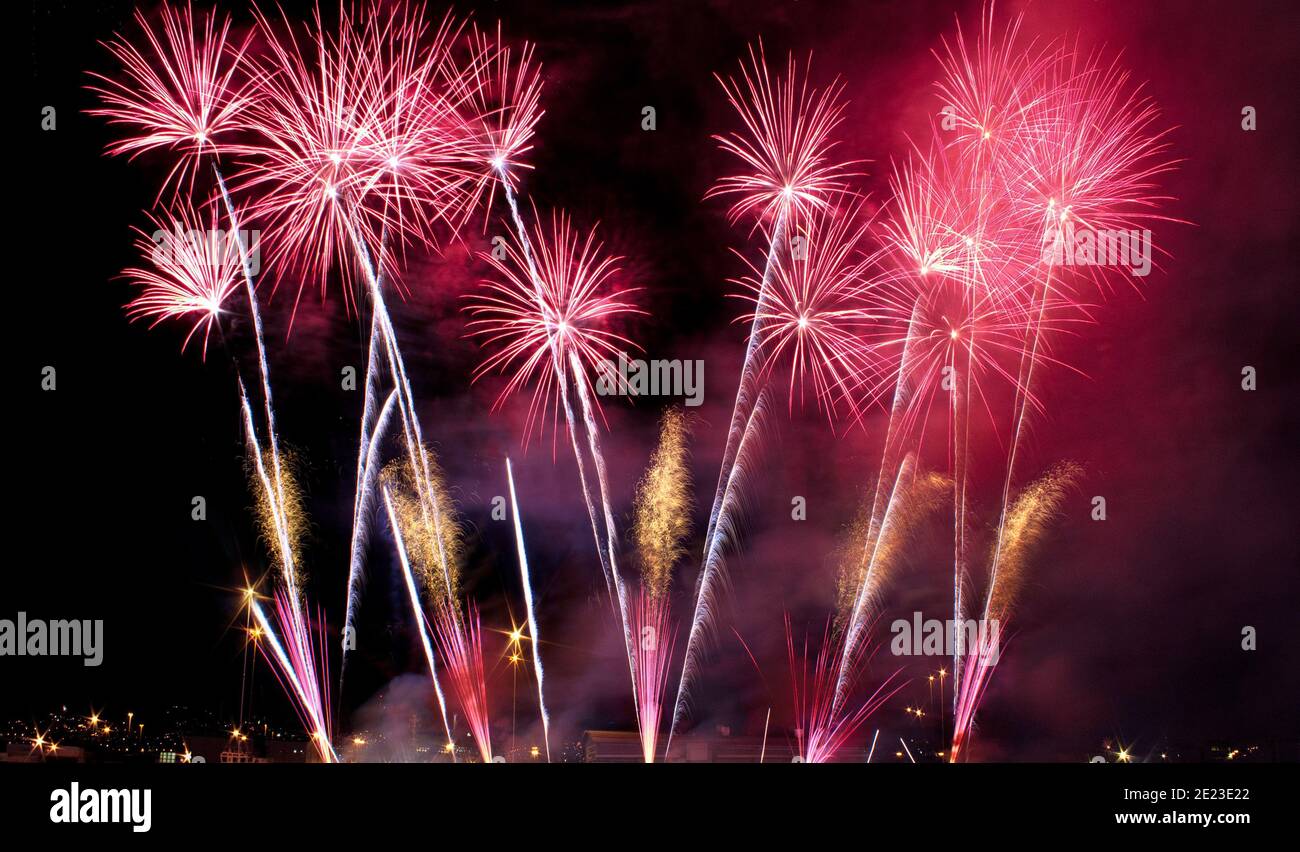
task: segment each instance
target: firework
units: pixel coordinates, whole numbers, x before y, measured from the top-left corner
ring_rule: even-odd
[[[535,610],[531,578],[522,528],[522,523],[514,483],[511,463],[508,457],[506,463],[518,562],[527,612],[530,637],[532,641],[534,670],[538,689],[539,710],[543,726],[544,741],[548,764],[550,760],[549,741],[549,715],[544,696],[544,673],[540,655],[540,639]]]
[[[262,539],[273,553],[279,553],[279,568],[288,588],[302,589],[303,583],[300,565],[293,557],[299,550],[307,529],[305,498],[297,476],[298,461],[295,453],[286,450],[280,454],[278,482],[264,483],[262,479],[268,470],[274,470],[270,449],[262,449],[259,462],[247,464],[250,484],[254,497],[254,515]],[[283,534],[283,544],[278,544]]]
[[[678,688],[669,740],[683,717],[690,683],[702,652],[698,645],[707,634],[716,593],[714,584],[726,579],[722,553],[723,538],[732,538],[736,529],[729,513],[741,500],[733,491],[744,479],[735,475],[742,447],[754,443],[753,431],[762,399],[762,384],[757,374],[761,358],[762,320],[766,313],[771,274],[788,231],[812,212],[828,207],[832,196],[845,192],[849,163],[833,161],[831,155],[835,142],[830,136],[843,118],[842,85],[838,82],[821,91],[809,87],[806,77],[802,80],[793,56],[789,57],[785,76],[772,80],[760,42],[757,52],[751,46],[748,67],[742,61],[740,80],[715,75],[744,126],[746,132],[715,136],[722,148],[742,160],[743,172],[719,180],[707,197],[739,195],[728,212],[733,221],[747,215],[766,228],[768,246],[765,264],[754,288],[754,309],[728,435],[704,544],[704,562],[697,590],[682,675]]]
[[[258,30],[266,45],[266,55],[252,58],[257,88],[246,118],[258,142],[242,148],[240,190],[257,198],[254,211],[276,237],[271,246],[273,263],[280,273],[299,272],[302,280],[325,282],[330,271],[337,271],[347,285],[361,272],[374,297],[378,273],[396,274],[402,247],[409,244],[432,245],[436,222],[455,222],[462,214],[465,176],[459,167],[463,138],[456,129],[455,103],[447,101],[446,55],[460,28],[450,17],[430,34],[419,7],[404,3],[390,10],[342,7],[336,34],[325,32],[318,9],[303,34],[284,17],[278,23],[257,12]],[[351,288],[344,286],[344,294],[351,305]]]
[[[402,525],[398,518],[389,493],[387,489],[382,489],[384,502],[403,574],[403,578],[420,638],[439,708],[448,745],[454,744],[445,698],[435,659],[428,621],[422,606],[412,570],[402,537]],[[454,746],[451,752],[455,761]]]
[[[516,195],[520,171],[533,168],[524,157],[531,149],[536,125],[544,114],[540,101],[542,85],[539,65],[534,58],[532,44],[524,43],[516,51],[502,40],[499,22],[494,39],[474,24],[465,42],[471,57],[459,66],[449,57],[451,69],[445,76],[460,83],[465,122],[462,130],[464,137],[465,168],[475,176],[466,192],[472,206],[476,206],[486,194],[485,213],[490,215],[498,181],[503,188],[512,211],[518,219]]]
[[[634,535],[642,567],[642,584],[651,599],[661,599],[667,595],[673,568],[685,553],[683,541],[690,533],[690,525],[692,485],[688,454],[689,427],[684,412],[678,408],[671,408],[664,412],[661,422],[659,442],[644,476],[637,486],[634,504]]]
[[[455,608],[460,593],[459,566],[463,548],[463,533],[454,511],[454,505],[440,465],[432,450],[425,448],[417,451],[421,464],[412,467],[408,459],[395,460],[385,467],[379,476],[382,487],[389,494],[408,557],[421,575],[426,593],[436,609]]]
[[[504,259],[488,253],[485,257],[500,277],[468,305],[470,331],[499,349],[478,367],[475,380],[495,369],[512,373],[494,406],[499,407],[508,396],[534,383],[524,439],[544,423],[549,410],[556,421],[563,408],[601,567],[612,602],[619,608],[626,634],[626,598],[614,560],[616,539],[588,389],[590,369],[600,370],[611,358],[636,344],[607,326],[613,319],[640,312],[625,296],[632,291],[612,289],[619,259],[604,256],[593,230],[583,242],[564,215],[553,212],[549,232],[526,229],[519,218],[515,242],[506,244]],[[599,496],[591,489],[579,437],[584,428],[598,479]],[[570,391],[571,382],[582,407],[582,421],[576,417]],[[596,511],[597,498],[603,503],[604,528]]]
[[[516,196],[515,170],[540,117],[540,75],[526,44],[513,65],[510,52],[502,47],[499,28],[495,47],[481,36],[472,42],[477,59],[470,65],[479,84],[482,121],[474,131],[480,166],[487,160],[482,179],[494,187],[499,180],[511,213],[517,245],[507,248],[508,265],[493,253],[486,257],[507,280],[494,285],[494,293],[469,310],[478,317],[470,324],[506,346],[481,366],[475,379],[490,369],[517,369],[496,403],[520,388],[529,377],[537,381],[525,431],[525,443],[535,424],[543,424],[551,400],[558,396],[553,417],[563,408],[595,543],[610,599],[620,616],[635,704],[638,700],[635,645],[631,631],[628,593],[617,565],[617,539],[606,470],[588,386],[588,367],[600,368],[602,358],[621,352],[620,345],[636,348],[628,339],[589,327],[615,314],[640,312],[619,298],[593,296],[603,279],[614,274],[618,258],[600,258],[600,245],[593,246],[594,228],[581,251],[566,219],[552,214],[550,242],[537,228],[531,233],[524,223]],[[586,432],[603,513],[603,536],[578,434],[579,421]],[[568,387],[571,376],[582,410],[582,421],[576,419]],[[482,181],[474,195],[482,195]]]
[[[493,762],[492,754],[479,614],[477,608],[471,604],[465,617],[459,617],[453,605],[437,608],[433,619],[434,639],[443,661],[447,678],[469,725],[482,759],[486,763]]]
[[[204,251],[198,245],[180,246],[179,229],[175,238],[162,238],[170,259],[157,264],[159,274],[146,281],[146,293],[134,308],[144,314],[193,304],[193,295],[200,294],[210,318],[215,318],[236,261],[243,275],[258,355],[272,475],[260,495],[266,502],[263,507],[274,518],[285,497],[268,367],[251,267],[238,215],[215,159],[219,151],[215,138],[241,127],[250,98],[248,84],[238,77],[247,41],[238,46],[228,41],[229,19],[224,19],[218,29],[215,12],[205,17],[201,31],[197,29],[190,6],[183,15],[169,6],[163,6],[161,38],[138,10],[135,18],[151,48],[151,57],[120,36],[106,46],[122,66],[123,81],[95,75],[106,87],[93,87],[107,106],[92,112],[137,130],[109,150],[133,155],[163,146],[178,154],[177,163],[163,185],[163,190],[179,170],[193,181],[198,162],[205,152],[214,155],[214,172],[230,224],[229,235],[222,235],[213,215]],[[291,581],[293,570],[287,535],[283,530],[274,537],[280,544],[282,570]],[[240,392],[246,414],[250,447],[262,461],[241,379]],[[296,584],[288,595],[298,617],[294,623],[302,631]],[[185,239],[193,243],[198,230],[192,227]],[[295,643],[304,644],[307,637],[298,634]]]
[[[498,409],[509,397],[531,385],[533,389],[529,407],[528,434],[543,423],[550,412],[557,420],[569,357],[577,357],[583,377],[626,350],[638,348],[634,342],[611,327],[612,322],[643,312],[628,297],[640,288],[615,288],[622,258],[604,255],[594,227],[584,239],[562,212],[552,212],[548,229],[528,229],[502,245],[502,258],[492,251],[481,254],[497,275],[484,283],[486,292],[473,296],[468,306],[470,331],[495,350],[475,371],[476,380],[489,373],[500,372],[510,376],[493,406]]]
[[[160,28],[156,28],[139,8],[133,16],[148,46],[142,49],[118,34],[104,45],[122,67],[121,79],[91,73],[100,83],[90,88],[99,95],[106,106],[88,112],[131,129],[133,134],[109,146],[109,154],[135,157],[147,151],[163,149],[174,155],[174,164],[159,192],[159,198],[170,183],[193,183],[203,154],[216,154],[225,144],[225,139],[240,128],[241,113],[249,102],[248,85],[240,73],[248,41],[230,38],[230,17],[209,10],[196,27],[192,6],[188,2],[182,10],[164,3],[160,12]]]
[[[141,288],[140,292],[125,308],[131,319],[149,319],[151,328],[164,320],[189,319],[193,323],[182,344],[182,352],[196,333],[202,332],[204,358],[211,329],[218,321],[226,300],[238,286],[243,267],[237,244],[219,226],[216,208],[209,204],[206,218],[189,204],[176,203],[167,216],[149,217],[155,229],[153,234],[137,228],[136,248],[152,265],[128,268],[122,275]]]
[[[940,498],[951,484],[937,473],[917,474],[915,457],[909,454],[900,466],[887,496],[883,511],[877,511],[874,497],[864,504],[841,548],[841,559],[837,585],[837,627],[845,632],[845,647],[850,652],[842,657],[837,685],[838,700],[842,701],[848,686],[849,668],[848,661],[856,650],[869,622],[872,609],[879,606],[883,589],[902,560],[903,552],[920,523],[938,507]]]
[[[1042,538],[1049,524],[1058,514],[1065,495],[1082,472],[1077,465],[1063,462],[1026,487],[1010,506],[997,544],[991,556],[990,577],[985,596],[982,624],[987,625],[986,632],[968,655],[962,678],[956,682],[953,738],[950,759],[954,763],[963,755],[962,748],[968,742],[974,719],[988,684],[1005,648],[1006,627],[1034,547]]]
[[[809,86],[805,70],[802,76],[792,54],[788,59],[785,74],[772,79],[761,42],[756,49],[749,47],[749,64],[741,63],[739,79],[714,74],[744,126],[745,131],[713,136],[723,149],[740,159],[745,170],[720,180],[705,197],[737,196],[728,212],[733,221],[749,215],[759,221],[781,221],[827,207],[831,196],[844,190],[849,163],[835,161],[831,155],[836,142],[831,135],[844,118],[843,84],[837,81],[822,91]]]
[[[869,275],[874,258],[865,247],[870,222],[863,214],[863,203],[841,193],[828,206],[805,217],[764,280],[765,271],[751,267],[751,275],[737,281],[747,290],[743,297],[754,304],[754,311],[738,318],[758,331],[757,351],[764,353],[763,370],[770,373],[779,361],[788,360],[790,375],[789,408],[793,412],[796,394],[802,407],[809,383],[818,408],[822,408],[833,426],[842,406],[851,422],[859,422],[865,408],[884,385],[878,380],[883,368],[876,354],[896,336],[901,316],[906,317],[908,294],[887,277],[874,280]],[[875,388],[863,397],[858,392],[862,387]]]
[[[249,604],[271,650],[269,654],[263,651],[290,697],[323,762],[334,763],[340,761],[333,747],[329,713],[328,686],[322,629],[315,645],[310,641],[291,641],[287,649],[279,639],[273,625],[256,598],[250,598]],[[298,624],[300,617],[287,592],[278,589],[275,596],[275,623],[289,626],[288,635],[306,634],[306,623]]]
[[[849,713],[842,713],[835,698],[837,678],[836,659],[843,656],[843,644],[832,632],[828,623],[810,670],[809,659],[810,649],[807,637],[797,653],[790,620],[787,613],[785,624],[795,717],[796,737],[800,759],[808,763],[828,763],[876,710],[905,685],[906,681],[896,682],[898,671],[888,676],[866,700]],[[850,668],[856,676],[865,662],[861,653],[855,651],[850,657]]]
[[[631,632],[636,642],[634,671],[638,719],[644,758],[647,763],[654,763],[665,688],[676,633],[670,622],[668,593],[673,569],[685,552],[682,542],[690,531],[691,481],[688,459],[688,427],[684,413],[678,408],[667,410],[662,419],[659,442],[648,469],[637,487],[634,505],[634,534],[642,567],[640,591],[631,605]]]

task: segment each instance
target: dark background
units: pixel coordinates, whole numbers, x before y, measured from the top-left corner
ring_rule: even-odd
[[[1280,3],[1000,3],[1002,17],[1024,7],[1029,32],[1116,50],[1161,107],[1181,169],[1166,179],[1170,215],[1196,224],[1159,226],[1155,244],[1170,253],[1140,292],[1118,292],[1058,353],[1088,375],[1052,371],[1038,387],[1048,412],[1035,422],[1026,470],[1073,458],[1087,473],[1037,562],[1018,614],[1015,643],[994,677],[981,716],[975,759],[1076,759],[1108,736],[1147,752],[1164,741],[1295,740],[1300,657],[1297,639],[1296,373],[1294,36],[1300,20]],[[85,669],[77,658],[0,660],[0,713],[31,719],[59,705],[145,720],[171,703],[235,713],[242,646],[238,586],[265,571],[266,557],[253,532],[232,372],[223,352],[178,354],[181,329],[128,324],[121,311],[130,290],[116,275],[134,261],[129,226],[141,224],[166,168],[157,156],[130,163],[101,155],[110,133],[92,116],[84,71],[112,69],[97,40],[129,27],[130,3],[35,3],[21,95],[28,155],[11,163],[23,230],[11,233],[23,262],[9,324],[17,386],[10,409],[9,558],[0,592],[0,617],[105,619],[105,665]],[[745,271],[729,248],[761,252],[704,192],[732,167],[708,136],[735,126],[712,72],[728,72],[759,35],[772,55],[813,51],[815,79],[844,78],[850,106],[840,133],[844,155],[873,161],[860,188],[884,196],[882,176],[933,112],[938,38],[977,21],[979,3],[679,3],[594,5],[488,2],[473,11],[482,24],[502,18],[507,39],[535,41],[546,79],[543,117],[522,191],[543,209],[561,205],[584,226],[595,222],[652,314],[632,330],[650,357],[705,359],[706,391],[695,429],[696,527],[704,527],[744,340],[728,279]],[[563,738],[589,727],[632,728],[625,675],[566,444],[520,446],[523,404],[489,415],[496,384],[468,382],[479,356],[457,308],[487,269],[459,246],[408,269],[409,300],[392,304],[426,434],[437,445],[473,534],[466,584],[492,629],[523,618],[509,528],[488,518],[491,497],[505,492],[503,455],[513,455],[539,598],[550,708]],[[769,705],[778,730],[791,727],[782,615],[818,635],[833,605],[832,548],[876,470],[881,417],[861,432],[835,436],[813,410],[790,414],[776,408],[718,650],[701,679],[696,720],[759,734]],[[336,629],[342,617],[360,394],[339,390],[340,368],[364,365],[361,329],[334,287],[323,304],[312,287],[288,336],[289,291],[277,291],[265,313],[281,438],[305,459],[313,527],[305,553],[309,596]],[[342,729],[367,715],[378,691],[425,702],[421,661],[381,524],[371,548],[359,650],[350,665]],[[941,523],[890,588],[886,621],[920,610],[942,619],[952,586]],[[626,523],[632,490],[653,445],[658,405],[608,404],[611,481]],[[914,682],[872,722],[901,735],[911,727],[901,705],[926,701],[925,661],[906,668]],[[996,442],[975,469],[976,513],[995,518],[998,483]],[[675,582],[674,610],[683,617],[698,564],[699,529]],[[498,724],[509,724],[510,672],[498,664],[489,687]],[[292,720],[288,706],[265,676],[254,704]],[[250,340],[238,323],[228,327],[232,349],[246,359]],[[1109,520],[1088,520],[1091,495],[1107,497]],[[190,498],[207,496],[208,522],[190,521]],[[791,496],[808,497],[808,521],[790,521]],[[528,683],[520,681],[519,718],[535,717]],[[39,130],[40,107],[58,108],[58,130]],[[40,392],[40,369],[58,368],[58,391]],[[657,107],[658,130],[640,131],[642,106]],[[1258,109],[1259,130],[1240,130],[1242,106]],[[1258,369],[1259,390],[1240,390],[1242,366]],[[1259,650],[1240,650],[1242,626],[1257,628]],[[503,229],[495,217],[470,248]],[[493,633],[486,642],[490,660],[506,642]]]

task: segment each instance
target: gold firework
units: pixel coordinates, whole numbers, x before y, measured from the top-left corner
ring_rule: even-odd
[[[837,551],[836,616],[834,626],[838,632],[850,622],[859,598],[869,603],[878,601],[881,590],[899,564],[906,545],[921,522],[940,505],[951,486],[951,480],[938,473],[914,475],[915,459],[909,455],[901,466],[892,491],[877,509],[874,496],[866,499]],[[880,513],[881,520],[873,520],[873,513]]]
[[[1025,570],[1033,548],[1042,538],[1048,526],[1058,513],[1066,492],[1082,474],[1082,468],[1071,462],[1063,462],[1050,470],[1023,490],[1008,510],[1002,534],[1000,553],[995,542],[991,563],[992,578],[987,600],[986,618],[1003,621],[1023,583]]]
[[[692,483],[688,460],[689,426],[685,415],[680,408],[670,408],[663,414],[659,442],[646,473],[636,487],[634,507],[634,534],[642,565],[642,582],[647,595],[653,601],[661,600],[668,591],[673,567],[685,552],[683,542],[690,532],[692,504]]]
[[[282,493],[281,506],[289,552],[292,556],[293,577],[285,577],[291,588],[302,589],[301,544],[305,537],[308,525],[305,504],[305,494],[300,482],[300,458],[294,450],[281,447],[279,451],[278,491]],[[254,499],[253,509],[260,537],[275,560],[283,575],[288,569],[284,562],[272,500],[257,470],[256,462],[250,458],[246,466]],[[271,449],[261,450],[262,464],[272,488],[277,488],[277,475]]]
[[[381,472],[380,481],[390,494],[397,523],[412,566],[418,572],[430,600],[439,608],[459,600],[459,569],[464,546],[463,533],[445,477],[436,455],[431,449],[422,448],[416,458],[418,469],[414,470],[409,456],[392,461]]]

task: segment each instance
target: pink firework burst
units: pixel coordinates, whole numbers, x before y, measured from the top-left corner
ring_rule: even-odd
[[[1023,45],[1020,33],[1023,16],[1017,15],[1000,34],[994,20],[994,6],[990,3],[985,8],[974,45],[965,37],[959,22],[955,39],[942,38],[942,50],[933,52],[941,67],[942,75],[935,88],[943,106],[943,114],[955,133],[948,146],[958,149],[964,158],[996,160],[1027,125],[1039,119],[1044,91],[1042,84],[1044,72],[1061,53],[1060,47],[1032,42]]]
[[[788,360],[790,376],[789,407],[793,412],[796,395],[802,406],[809,384],[816,403],[834,424],[842,407],[855,423],[884,388],[878,344],[896,337],[911,307],[906,295],[889,279],[872,279],[873,256],[868,253],[867,238],[871,224],[862,201],[841,193],[834,201],[799,223],[764,284],[764,269],[750,265],[751,274],[737,281],[747,292],[741,297],[754,304],[754,311],[737,319],[757,328],[767,372]],[[872,389],[864,396],[858,392],[863,388]]]
[[[797,217],[828,206],[830,197],[844,190],[849,163],[837,162],[830,156],[836,143],[830,136],[843,119],[843,84],[837,81],[821,91],[810,87],[805,73],[802,79],[793,56],[788,57],[785,75],[772,79],[760,41],[757,51],[751,46],[748,66],[742,61],[739,79],[715,75],[743,123],[745,132],[714,136],[722,148],[741,159],[744,171],[720,179],[705,197],[736,196],[728,213],[733,222],[743,216],[754,216],[757,222],[776,220],[781,213]]]
[[[286,18],[276,24],[258,12],[258,26],[267,45],[267,56],[257,59],[257,96],[248,116],[260,144],[248,147],[240,189],[257,197],[254,213],[266,223],[274,259],[308,279],[319,279],[323,291],[330,271],[341,273],[350,305],[350,285],[359,267],[395,275],[398,267],[388,247],[432,243],[432,224],[455,219],[464,200],[464,176],[455,166],[462,146],[444,74],[446,53],[460,28],[448,17],[430,34],[420,7],[403,3],[382,9],[341,7],[337,35],[327,34],[318,11],[302,36]]]
[[[1044,76],[1044,93],[1027,119],[1013,130],[1012,142],[999,162],[1010,195],[1038,253],[1039,268],[1050,265],[1056,275],[1062,274],[1062,254],[1076,247],[1078,236],[1140,232],[1154,221],[1178,221],[1159,213],[1160,206],[1171,199],[1158,191],[1156,179],[1178,165],[1168,155],[1167,130],[1156,130],[1159,113],[1154,103],[1133,84],[1128,73],[1114,62],[1104,64],[1095,56],[1081,58],[1071,53],[1058,56]],[[1087,265],[1077,271],[1103,288],[1119,265],[1103,262]],[[1136,276],[1125,276],[1134,285]]]
[[[210,11],[197,22],[188,2],[182,9],[163,4],[157,25],[138,9],[133,14],[143,37],[143,49],[119,34],[104,45],[121,65],[121,79],[90,72],[101,83],[90,87],[106,105],[88,112],[130,129],[130,133],[108,148],[112,155],[128,154],[132,159],[148,150],[167,149],[178,156],[159,193],[159,198],[172,182],[191,184],[203,153],[219,153],[225,137],[239,129],[242,112],[249,103],[248,82],[240,78],[248,38],[236,42],[230,35],[230,18]]]
[[[123,275],[142,290],[125,308],[130,319],[149,319],[151,328],[164,320],[189,319],[192,325],[182,344],[182,352],[196,333],[202,332],[204,358],[211,328],[218,320],[225,300],[242,283],[243,261],[238,235],[225,232],[220,226],[217,203],[207,204],[207,219],[189,203],[177,200],[164,215],[149,215],[154,231],[137,230],[136,248],[150,264],[124,270]]]
[[[496,410],[512,395],[530,384],[534,386],[525,437],[544,422],[548,409],[558,418],[559,377],[575,359],[586,370],[599,370],[621,353],[638,347],[631,340],[610,327],[612,322],[631,314],[645,314],[627,298],[639,288],[615,288],[621,258],[604,255],[594,227],[583,239],[563,213],[552,212],[549,228],[535,227],[526,235],[527,243],[518,237],[504,244],[504,258],[491,251],[482,254],[498,276],[485,282],[486,292],[472,297],[467,306],[470,332],[498,351],[486,358],[476,370],[474,380],[494,371],[510,376],[493,406]]]
[[[463,120],[465,167],[473,177],[468,194],[472,200],[470,207],[476,206],[487,193],[486,208],[489,213],[498,181],[512,193],[517,191],[520,170],[533,168],[524,158],[531,150],[535,127],[544,114],[540,101],[542,86],[540,65],[535,61],[533,46],[525,42],[516,49],[504,43],[499,22],[494,38],[474,25],[465,41],[470,56],[463,66],[452,65],[452,70],[443,76],[459,83],[454,90]]]

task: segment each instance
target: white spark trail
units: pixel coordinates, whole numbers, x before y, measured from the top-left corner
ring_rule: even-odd
[[[736,534],[731,512],[742,498],[742,492],[748,469],[748,457],[758,439],[757,431],[765,410],[765,397],[760,390],[742,431],[733,465],[725,484],[717,528],[708,540],[702,572],[697,585],[695,607],[674,708],[673,720],[667,742],[668,747],[683,715],[689,696],[690,682],[699,664],[700,644],[711,624],[716,595],[714,588],[716,582],[726,582],[724,548]]]
[[[545,746],[548,764],[550,762],[549,739],[549,716],[544,697],[544,674],[540,654],[540,637],[535,612],[531,576],[528,563],[519,510],[510,459],[507,456],[506,463],[518,560],[526,607],[530,636],[532,643],[534,669],[537,682],[539,707],[543,728]]]
[[[734,534],[734,525],[727,513],[737,500],[727,498],[736,482],[735,472],[745,443],[762,402],[762,388],[758,385],[755,364],[762,350],[760,333],[766,298],[779,247],[784,240],[789,206],[782,206],[773,227],[747,343],[717,488],[705,537],[704,565],[697,585],[695,606],[668,739],[668,746],[682,717],[685,697],[689,694],[690,680],[695,674],[701,652],[697,643],[703,638],[702,621],[709,621],[714,593],[712,586],[716,577],[725,581],[725,566],[720,559],[720,538]],[[746,405],[752,395],[755,401],[753,408],[746,416]]]
[[[404,543],[388,489],[384,487],[382,491],[391,529],[393,533],[407,591],[410,599],[430,674],[438,702],[448,743],[454,744],[447,713],[446,700],[440,683],[429,633],[429,626],[418,593]],[[453,761],[457,760],[453,744],[452,755]]]

